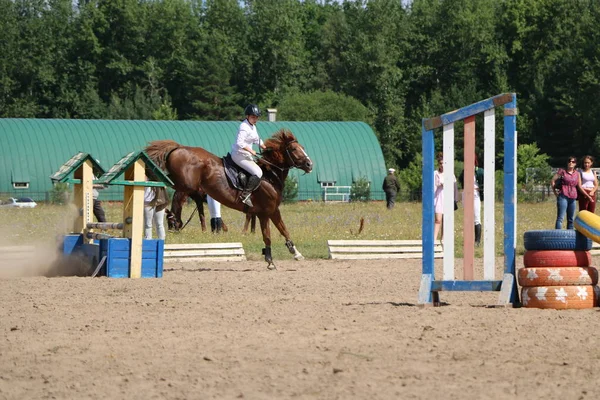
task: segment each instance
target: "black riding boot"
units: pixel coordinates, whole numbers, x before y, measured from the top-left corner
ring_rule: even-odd
[[[214,233],[217,228],[217,219],[215,218],[211,218],[210,222],[211,226],[211,232]]]
[[[475,244],[478,248],[480,246],[481,238],[481,224],[477,224],[476,226],[475,224]]]
[[[216,233],[220,233],[222,230],[222,217],[221,219],[220,217],[215,219],[216,227]]]
[[[248,180],[245,189],[243,190],[241,195],[240,198],[244,204],[245,204],[249,207],[253,207],[253,205],[250,198],[252,191],[254,191],[260,184],[260,179],[257,175],[253,175],[248,178]]]

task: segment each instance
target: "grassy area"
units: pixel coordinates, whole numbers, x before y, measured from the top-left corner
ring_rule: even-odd
[[[393,211],[386,210],[384,202],[356,203],[338,203],[307,202],[281,206],[283,218],[298,249],[306,258],[328,258],[327,239],[421,239],[421,203],[397,203]],[[70,232],[75,213],[73,206],[59,206],[41,204],[35,209],[0,209],[0,218],[3,222],[0,234],[0,245],[20,245],[50,241],[65,233]],[[181,233],[167,233],[167,243],[231,242],[242,242],[249,259],[261,259],[262,237],[260,233],[242,235],[244,214],[223,207],[222,215],[229,228],[229,232],[216,236],[208,232],[202,232],[196,215]],[[522,235],[526,230],[553,229],[556,209],[554,201],[541,203],[518,203],[517,212],[518,255],[523,253]],[[273,256],[278,259],[291,257],[279,232],[271,224]],[[503,204],[496,204],[496,246],[498,255],[502,255],[503,227]],[[462,212],[461,207],[455,214],[456,219],[455,226],[456,256],[461,258],[463,241]],[[109,221],[122,221],[122,203],[103,203]],[[187,205],[183,212],[184,223],[194,209],[193,205]],[[365,219],[364,230],[358,235],[360,217]],[[475,255],[481,256],[483,251],[480,247]]]

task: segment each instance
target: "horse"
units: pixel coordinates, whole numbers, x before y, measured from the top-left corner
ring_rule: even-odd
[[[253,206],[249,207],[240,201],[240,190],[233,187],[228,178],[221,158],[200,147],[183,146],[171,140],[152,141],[145,149],[147,155],[162,169],[167,171],[174,184],[175,190],[191,194],[199,190],[209,195],[223,205],[247,214],[256,215],[259,219],[264,245],[263,252],[268,269],[276,269],[271,253],[270,220],[285,239],[286,246],[296,260],[304,259],[292,241],[279,209],[282,199],[284,183],[291,168],[298,168],[309,174],[313,168],[313,162],[292,132],[286,129],[281,129],[264,142],[266,147],[257,162],[263,171],[261,183],[251,196]]]
[[[206,194],[200,191],[190,194],[176,190],[172,199],[171,209],[166,211],[167,216],[168,230],[177,232],[183,229],[184,225],[181,215],[183,206],[188,199],[188,198],[192,198],[196,205],[199,215],[202,232],[206,232],[206,223],[203,204],[206,199]],[[222,228],[223,232],[227,232],[228,228],[224,221],[222,221]]]

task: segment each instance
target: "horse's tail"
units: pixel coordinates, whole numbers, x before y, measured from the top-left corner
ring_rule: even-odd
[[[146,153],[152,161],[158,165],[161,169],[166,170],[166,164],[169,153],[182,146],[176,142],[172,140],[157,140],[149,143],[145,150]]]

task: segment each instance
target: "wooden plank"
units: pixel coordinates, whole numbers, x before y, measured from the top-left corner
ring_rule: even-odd
[[[356,260],[377,259],[415,259],[422,258],[422,253],[410,253],[408,254],[331,254],[331,259],[352,259]],[[440,253],[434,254],[434,258],[442,258],[444,254]]]
[[[220,257],[216,257],[206,256],[208,257],[194,258],[169,258],[164,260],[165,263],[169,264],[173,263],[192,262],[217,261],[246,261],[246,258],[244,256],[228,257],[230,256]]]
[[[391,245],[389,246],[398,245],[421,245],[423,241],[419,240],[328,240],[328,245],[338,245],[342,246],[347,245]]]
[[[164,251],[164,258],[175,257],[194,257],[226,255],[245,255],[244,249],[208,249],[206,250],[177,251]]]
[[[362,253],[368,253],[366,252],[375,253],[401,253],[422,252],[422,247],[372,247],[368,246],[362,247],[344,247],[330,246],[330,252]]]
[[[170,250],[176,250],[197,249],[224,249],[233,248],[231,249],[239,248],[243,248],[242,243],[197,243],[195,244],[165,244],[164,248],[165,251]]]

